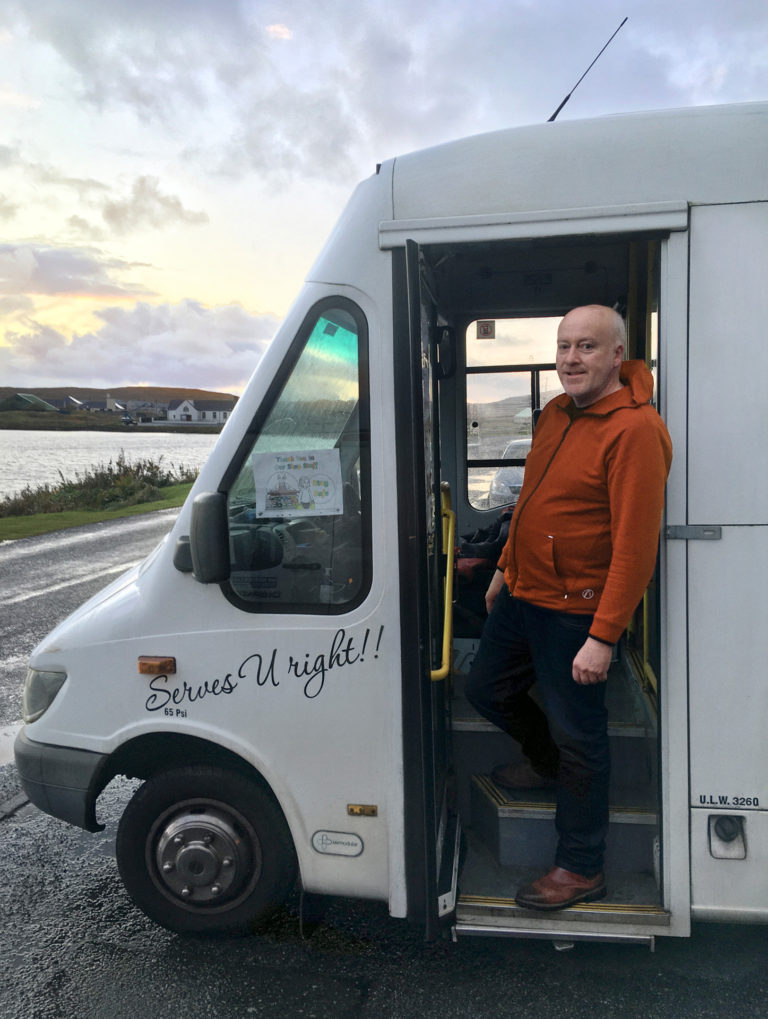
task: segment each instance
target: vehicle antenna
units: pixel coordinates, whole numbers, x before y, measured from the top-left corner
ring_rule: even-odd
[[[552,115],[548,118],[548,122],[554,122],[556,118],[568,101],[575,90],[616,36],[628,19],[626,15],[621,23],[601,49],[570,91],[565,97]]]

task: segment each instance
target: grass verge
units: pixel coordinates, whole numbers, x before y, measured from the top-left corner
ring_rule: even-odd
[[[98,510],[78,509],[18,516],[0,517],[0,541],[31,537],[63,529],[106,521],[118,518],[181,507],[192,486],[190,482],[168,486],[162,489],[163,497],[155,501],[119,508]]]

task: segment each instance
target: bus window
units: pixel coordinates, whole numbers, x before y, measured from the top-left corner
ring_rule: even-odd
[[[480,320],[470,323],[466,333],[467,369],[466,392],[466,432],[468,499],[473,508],[483,509],[515,504],[521,483],[524,461],[530,447],[534,412],[563,391],[554,369],[555,339],[559,318]]]
[[[369,472],[366,335],[365,322],[359,310],[345,301],[329,305],[326,301],[305,327],[306,340],[285,382],[269,407],[228,495],[231,565],[230,590],[243,607],[265,611],[340,612],[361,601],[369,570],[368,503]]]

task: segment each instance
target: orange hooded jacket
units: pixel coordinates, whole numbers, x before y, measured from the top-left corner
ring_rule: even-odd
[[[672,459],[672,444],[664,423],[650,403],[653,391],[653,377],[642,361],[624,361],[621,368],[622,389],[579,411],[565,393],[554,399],[543,409],[526,463],[523,485],[499,564],[509,590],[516,597],[542,607],[568,613],[594,615],[589,635],[611,644],[619,639],[651,578],[655,564],[666,480]]]

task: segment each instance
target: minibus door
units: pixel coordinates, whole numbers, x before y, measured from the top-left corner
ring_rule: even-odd
[[[436,343],[436,303],[424,254],[415,242],[406,241],[407,343],[396,344],[396,430],[398,461],[398,512],[400,527],[400,558],[405,761],[406,865],[411,917],[424,917],[428,936],[435,936],[443,918],[454,912],[459,833],[449,794],[448,695],[452,542],[448,493],[440,490],[439,394]]]

